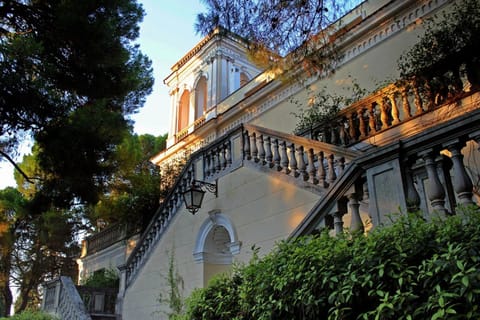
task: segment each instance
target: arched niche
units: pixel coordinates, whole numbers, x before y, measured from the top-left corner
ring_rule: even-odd
[[[195,262],[203,264],[203,278],[205,286],[213,275],[220,273],[229,272],[233,260],[233,256],[240,253],[241,243],[238,239],[237,233],[231,220],[226,216],[217,211],[209,212],[209,216],[204,222],[200,228],[197,237],[193,254]]]

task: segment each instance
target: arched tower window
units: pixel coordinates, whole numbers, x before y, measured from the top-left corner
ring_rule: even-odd
[[[178,116],[177,131],[179,131],[187,127],[188,126],[189,118],[189,112],[190,92],[187,90],[185,90],[182,95],[180,99],[179,107],[178,112]]]
[[[205,76],[201,76],[198,82],[197,83],[195,90],[195,119],[199,118],[206,112],[207,108],[207,80]]]

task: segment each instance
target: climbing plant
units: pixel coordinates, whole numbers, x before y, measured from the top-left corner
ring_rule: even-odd
[[[350,79],[349,85],[343,88],[347,92],[341,95],[332,93],[325,88],[322,88],[315,93],[311,86],[306,86],[307,96],[306,100],[291,99],[290,101],[299,111],[290,113],[297,119],[296,126],[294,130],[294,134],[299,134],[320,124],[333,120],[341,109],[361,99],[367,94],[367,90],[363,89],[355,79]]]
[[[163,306],[167,306],[169,311],[167,312],[154,312],[157,313],[165,313],[170,320],[180,319],[184,309],[184,298],[182,294],[184,288],[184,284],[183,277],[179,273],[176,267],[175,257],[174,253],[174,249],[172,247],[172,252],[170,255],[167,251],[167,256],[169,256],[169,261],[168,270],[166,278],[167,286],[167,292],[161,292],[158,297],[158,302]]]

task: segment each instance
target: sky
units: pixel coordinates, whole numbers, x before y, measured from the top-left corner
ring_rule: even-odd
[[[152,60],[155,82],[152,93],[147,98],[145,105],[140,112],[132,117],[135,122],[134,131],[139,134],[147,134],[160,135],[168,132],[170,112],[170,100],[167,86],[162,82],[170,73],[170,68],[201,40],[201,36],[195,34],[194,26],[196,15],[205,10],[199,0],[138,0],[142,4],[146,14],[141,25],[140,34],[138,41],[142,52]],[[13,166],[8,162],[0,161],[0,189],[10,186],[16,186],[13,177]],[[26,145],[20,151],[28,154],[30,146]],[[19,157],[16,161],[22,161]]]

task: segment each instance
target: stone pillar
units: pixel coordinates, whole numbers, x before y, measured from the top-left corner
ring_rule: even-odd
[[[118,266],[117,268],[119,272],[119,289],[116,302],[115,309],[115,313],[118,319],[122,320],[121,319],[123,304],[123,299],[125,294],[126,286],[126,273],[127,269],[125,264]]]

